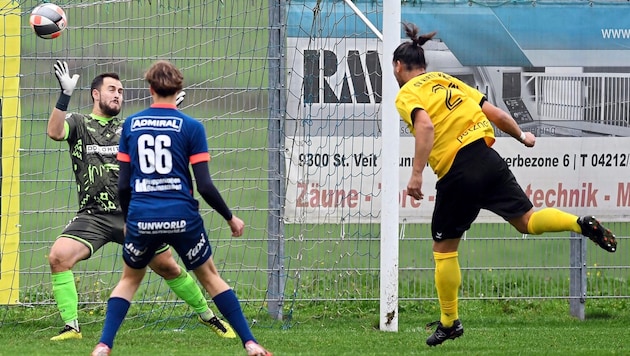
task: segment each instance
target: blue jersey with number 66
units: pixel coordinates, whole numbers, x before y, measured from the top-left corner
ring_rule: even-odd
[[[203,125],[195,119],[179,111],[174,104],[153,104],[151,107],[128,117],[124,123],[119,146],[118,159],[122,162],[130,162],[130,172],[131,199],[127,217],[127,222],[139,222],[147,229],[146,233],[183,232],[179,228],[186,225],[186,220],[199,218],[199,203],[193,196],[193,191],[190,165],[210,159]]]

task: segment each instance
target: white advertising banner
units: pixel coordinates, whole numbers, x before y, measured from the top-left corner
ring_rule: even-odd
[[[546,207],[556,207],[578,215],[592,214],[598,216],[604,216],[610,221],[627,219],[630,205],[630,164],[629,137],[579,138],[540,137],[534,148],[527,148],[511,138],[499,137],[494,147],[507,162],[535,209]],[[289,140],[294,147],[287,156],[287,170],[288,176],[286,208],[287,223],[309,223],[372,222],[380,215],[381,197],[381,139],[366,137],[311,137],[308,145],[296,146],[294,140]],[[418,201],[406,195],[406,186],[410,175],[413,158],[414,138],[401,136],[400,151],[400,176],[398,200],[401,220],[411,223],[429,223],[434,206],[436,177],[429,166],[425,169],[423,179],[424,200]],[[497,222],[503,219],[483,209],[476,222]]]
[[[429,71],[441,71],[457,77],[486,95],[488,100],[511,115],[523,130],[534,133],[538,138],[535,148],[527,148],[499,131],[495,148],[502,155],[535,208],[556,207],[578,215],[593,214],[606,221],[626,220],[630,209],[630,178],[628,165],[630,158],[630,116],[628,57],[627,17],[619,16],[630,8],[599,6],[595,9],[584,4],[539,7],[523,6],[502,6],[496,7],[457,5],[437,2],[429,7],[403,7],[403,19],[421,25],[427,31],[439,28],[438,37],[423,46]],[[287,34],[287,105],[285,126],[286,138],[286,223],[376,223],[380,221],[382,186],[393,182],[382,182],[382,126],[397,125],[400,129],[398,200],[401,222],[430,223],[434,205],[436,177],[429,167],[425,170],[423,182],[424,200],[415,201],[405,193],[412,166],[414,139],[398,117],[382,117],[382,105],[395,105],[391,102],[383,102],[383,77],[393,75],[383,71],[382,62],[392,60],[392,53],[382,53],[384,44],[358,21],[338,21],[346,15],[353,19],[351,10],[334,2],[316,3],[321,12],[304,12],[302,6],[289,6]],[[379,23],[371,2],[357,2],[375,23]],[[477,222],[496,222],[502,219],[483,210]],[[500,45],[501,51],[477,50],[487,44],[487,38]],[[531,34],[548,33],[544,42]],[[585,18],[597,20],[584,27]]]

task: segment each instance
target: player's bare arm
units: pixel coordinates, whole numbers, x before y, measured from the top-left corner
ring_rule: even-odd
[[[531,132],[523,132],[518,125],[518,124],[509,114],[487,101],[483,103],[482,109],[487,118],[502,131],[508,134],[524,144],[526,147],[534,147],[536,138]]]
[[[412,197],[418,200],[423,199],[422,186],[422,173],[427,164],[429,156],[433,146],[434,134],[434,126],[427,112],[423,110],[416,110],[414,113],[414,132],[415,138],[414,161],[411,176],[407,188],[407,194]]]
[[[47,128],[47,135],[52,139],[56,141],[60,141],[64,139],[65,135],[65,130],[64,125],[66,112],[58,109],[54,108],[50,115]]]

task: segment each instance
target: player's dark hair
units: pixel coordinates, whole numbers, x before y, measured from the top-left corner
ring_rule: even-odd
[[[183,75],[179,69],[173,64],[165,60],[161,60],[154,63],[145,74],[145,79],[156,93],[160,96],[165,97],[170,96],[175,94],[183,89]]]
[[[103,73],[98,75],[92,80],[90,93],[91,95],[92,100],[94,103],[94,98],[92,94],[91,94],[95,89],[100,91],[104,81],[104,78],[112,78],[116,80],[120,81],[119,75],[117,73],[109,72],[107,73]]]
[[[406,41],[399,45],[394,52],[393,57],[394,62],[399,61],[404,64],[407,70],[417,69],[419,68],[426,69],[427,65],[424,54],[423,45],[435,36],[436,32],[432,32],[427,34],[419,34],[419,30],[418,27],[410,23],[404,23],[403,26],[406,34],[410,41]]]

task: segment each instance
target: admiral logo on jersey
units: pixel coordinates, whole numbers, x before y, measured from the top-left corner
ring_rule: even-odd
[[[161,117],[159,118],[147,116],[139,116],[133,118],[131,124],[131,131],[135,131],[145,129],[149,129],[163,131],[171,131],[180,132],[182,127],[183,119],[176,117]]]

